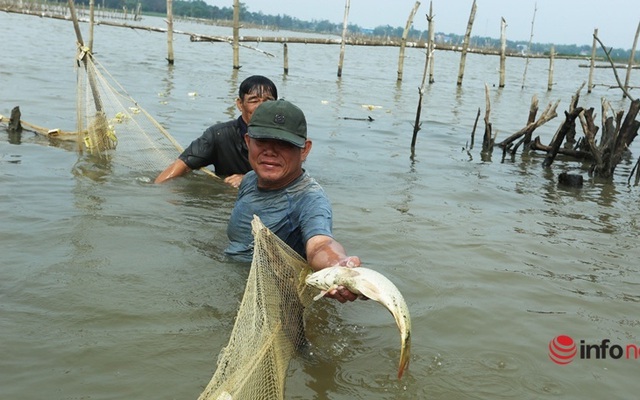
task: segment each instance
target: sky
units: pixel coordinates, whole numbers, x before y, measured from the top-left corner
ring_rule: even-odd
[[[477,9],[471,35],[500,39],[501,17],[505,18],[507,24],[506,35],[508,40],[529,41],[533,29],[533,43],[592,45],[594,29],[598,28],[598,36],[606,47],[629,49],[633,46],[633,42],[640,19],[636,0],[476,0]],[[328,20],[335,23],[343,24],[346,0],[241,0],[250,11],[274,15],[287,15],[303,20]],[[416,0],[350,0],[348,22],[366,28],[374,28],[381,25],[389,25],[393,27],[404,27]],[[432,0],[435,31],[464,35],[474,0]],[[429,27],[426,18],[431,2],[422,0],[414,20],[414,28],[425,31]],[[233,7],[233,0],[205,0],[210,4],[220,7]]]

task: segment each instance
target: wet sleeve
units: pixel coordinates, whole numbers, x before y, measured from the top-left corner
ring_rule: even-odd
[[[179,157],[190,168],[194,170],[213,164],[214,164],[215,145],[214,130],[210,127],[198,138],[193,141],[183,152]]]

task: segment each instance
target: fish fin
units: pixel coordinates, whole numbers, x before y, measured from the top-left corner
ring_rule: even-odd
[[[323,297],[324,297],[324,295],[329,291],[327,290],[323,290],[325,291],[321,291],[318,295],[314,296],[313,300],[316,301]]]
[[[332,286],[325,290],[323,290],[317,295],[312,299],[315,301],[316,301],[323,297],[330,291],[338,287],[336,286],[338,285],[332,285]]]

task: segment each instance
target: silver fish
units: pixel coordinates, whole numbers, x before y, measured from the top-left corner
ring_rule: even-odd
[[[332,266],[310,274],[306,278],[306,284],[320,289],[321,293],[313,299],[317,300],[339,286],[343,286],[355,294],[365,296],[384,305],[392,314],[400,331],[401,339],[401,351],[398,376],[400,380],[404,371],[408,368],[410,360],[411,330],[411,321],[408,308],[402,295],[397,288],[388,278],[376,271],[362,267],[353,268],[337,266]]]

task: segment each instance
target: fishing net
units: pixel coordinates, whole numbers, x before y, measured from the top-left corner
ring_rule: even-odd
[[[305,285],[305,277],[311,271],[306,261],[261,223],[258,217],[254,216],[252,227],[254,238],[254,253],[248,280],[230,340],[218,357],[217,368],[210,382],[200,396],[198,400],[258,400],[262,399],[269,400],[283,399],[285,378],[289,362],[297,349],[303,349],[306,344],[303,321],[305,308],[313,301],[313,289]]]
[[[93,56],[87,48],[79,47],[77,62],[77,138],[79,151],[104,158],[117,158],[119,164],[147,170],[157,170],[170,164],[182,150],[180,146],[162,126],[137,103]]]

